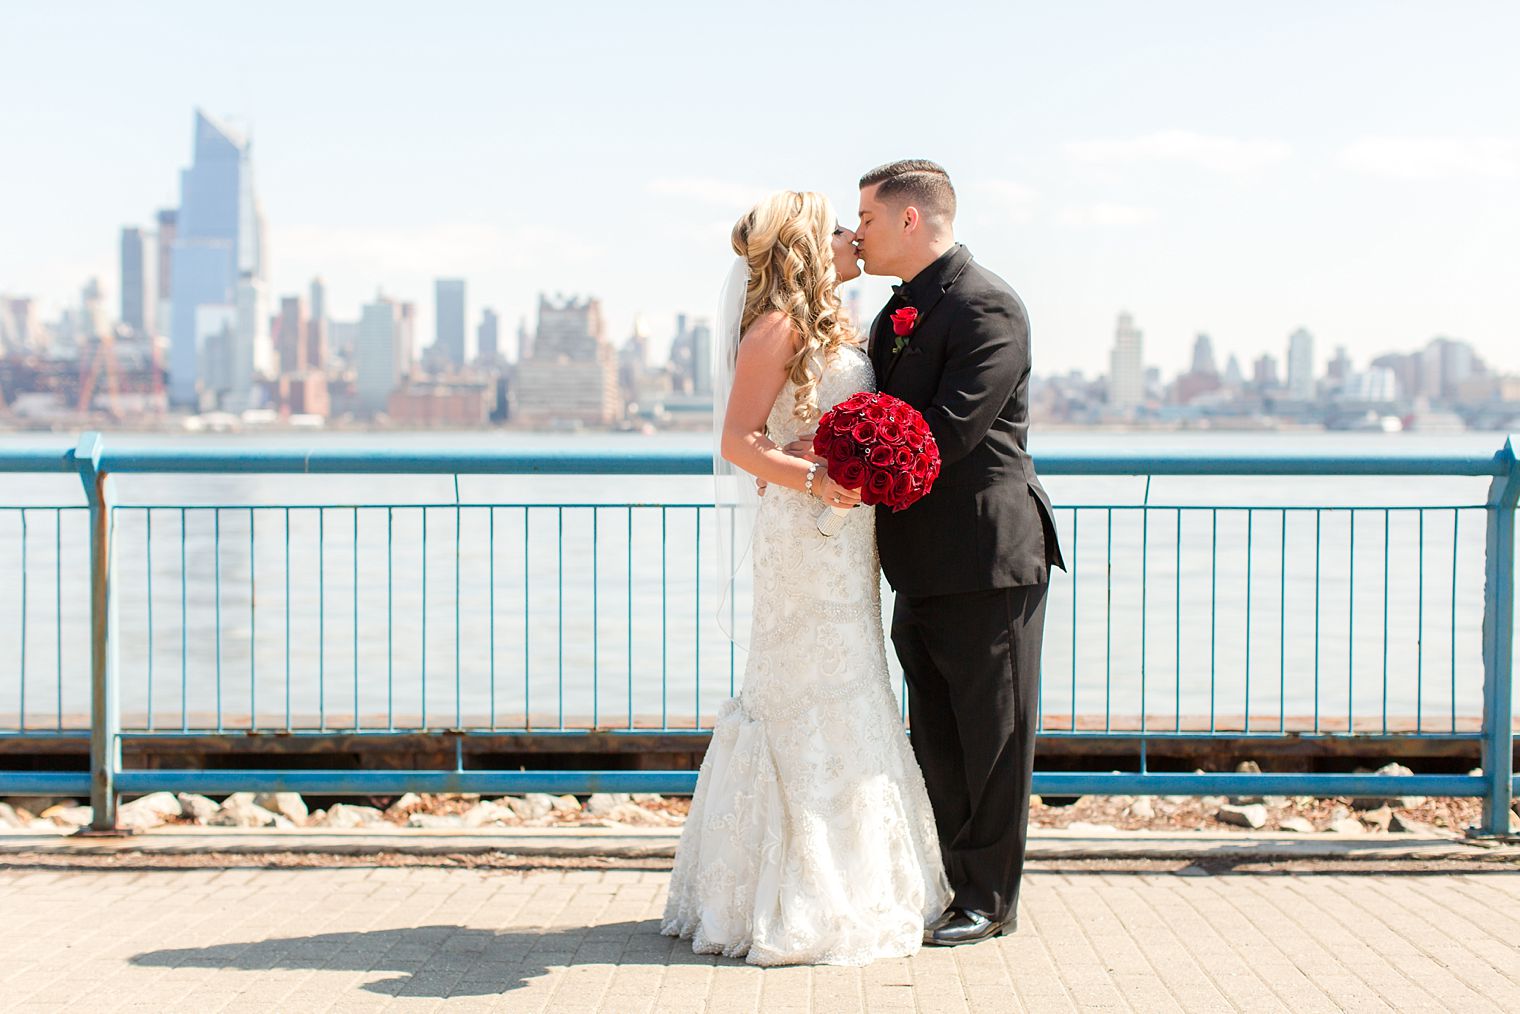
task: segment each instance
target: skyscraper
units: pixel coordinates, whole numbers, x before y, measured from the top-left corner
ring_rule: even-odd
[[[543,422],[580,422],[601,425],[612,421],[621,414],[616,354],[604,337],[603,320],[599,300],[550,299],[540,296],[539,319],[531,357],[517,364],[518,410],[522,418]]]
[[[1211,337],[1205,333],[1199,333],[1196,338],[1193,350],[1191,372],[1202,375],[1217,375],[1218,372]]]
[[[1298,400],[1312,400],[1316,391],[1313,356],[1313,337],[1305,328],[1300,327],[1290,334],[1287,353],[1287,384],[1289,396]]]
[[[262,222],[253,187],[250,143],[246,139],[197,110],[196,114],[193,164],[181,172],[181,203],[175,224],[171,263],[173,308],[170,326],[170,400],[177,405],[195,405],[198,401],[198,371],[201,350],[209,336],[197,330],[197,320],[221,321],[222,313],[200,314],[201,307],[225,307],[234,311],[236,332],[225,368],[226,394],[234,406],[245,400],[251,388],[255,360],[268,340],[261,330],[268,317],[263,307],[265,269],[262,250]]]
[[[398,304],[395,346],[395,368],[398,380],[411,377],[417,356],[416,333],[416,307],[414,303],[402,301]]]
[[[477,357],[480,362],[488,364],[497,362],[499,357],[499,317],[490,307],[482,309],[482,318],[477,330]]]
[[[325,285],[321,277],[312,279],[310,288],[308,329],[306,343],[306,365],[311,368],[320,371],[325,369],[328,352],[328,322],[326,304]]]
[[[440,354],[453,368],[461,367],[465,361],[465,333],[466,327],[465,304],[465,281],[461,279],[437,279],[435,285],[435,353]]]
[[[712,327],[708,321],[700,319],[693,322],[690,332],[691,366],[692,370],[693,392],[700,395],[711,395],[713,391],[712,361],[713,349]]]
[[[309,331],[303,302],[300,296],[282,297],[275,338],[279,363],[279,374],[290,374],[303,372],[308,364],[308,339]]]
[[[394,301],[380,294],[374,302],[362,306],[354,359],[356,371],[356,393],[361,413],[372,414],[384,410],[390,393],[400,380],[398,343],[401,307]]]
[[[1116,327],[1114,347],[1111,352],[1108,398],[1111,407],[1123,410],[1132,409],[1143,403],[1145,392],[1142,333],[1134,324],[1132,316],[1126,311],[1119,315]]]
[[[149,334],[152,330],[157,299],[156,287],[152,281],[155,260],[147,234],[139,227],[124,227],[121,232],[120,265],[120,322],[139,337]]]
[[[157,333],[163,334],[168,331],[172,318],[172,255],[177,233],[177,209],[162,209],[157,214],[156,257],[156,294],[154,328]]]

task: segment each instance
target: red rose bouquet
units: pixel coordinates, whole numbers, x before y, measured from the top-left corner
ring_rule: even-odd
[[[896,512],[904,509],[929,492],[940,470],[940,456],[934,439],[921,413],[900,399],[883,393],[858,392],[821,416],[813,442],[814,453],[826,459],[828,476],[841,486],[860,491],[863,505],[886,505]],[[848,509],[827,508],[817,521],[820,533],[830,536],[838,533],[848,515]]]

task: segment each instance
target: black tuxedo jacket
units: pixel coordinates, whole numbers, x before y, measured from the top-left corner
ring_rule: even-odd
[[[904,400],[922,412],[938,444],[943,468],[930,493],[902,512],[877,507],[877,540],[883,571],[895,591],[911,596],[942,595],[1046,583],[1051,566],[1065,567],[1058,544],[1050,502],[1037,477],[1027,448],[1030,330],[1024,305],[1009,284],[976,263],[965,246],[956,245],[897,291],[873,324],[869,349],[880,390]],[[918,309],[917,325],[901,351],[896,351],[890,313],[906,305]]]

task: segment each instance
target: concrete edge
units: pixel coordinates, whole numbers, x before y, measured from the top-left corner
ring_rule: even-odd
[[[0,862],[10,855],[175,855],[300,853],[357,856],[386,854],[429,855],[503,854],[526,857],[657,859],[674,857],[680,828],[515,828],[491,834],[472,830],[310,829],[295,831],[253,831],[231,828],[162,828],[119,838],[84,838],[26,831],[0,831]],[[1289,836],[1267,833],[1214,834],[1154,832],[1076,833],[1046,829],[1031,835],[1026,858],[1035,861],[1066,860],[1177,860],[1239,863],[1272,860],[1367,860],[1520,859],[1520,845],[1393,833],[1350,835],[1327,833]]]

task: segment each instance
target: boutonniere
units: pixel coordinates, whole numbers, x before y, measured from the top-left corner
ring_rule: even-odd
[[[912,306],[908,306],[895,311],[890,318],[894,334],[896,338],[893,349],[893,355],[899,354],[909,341],[909,337],[916,327],[918,316],[918,310]]]

